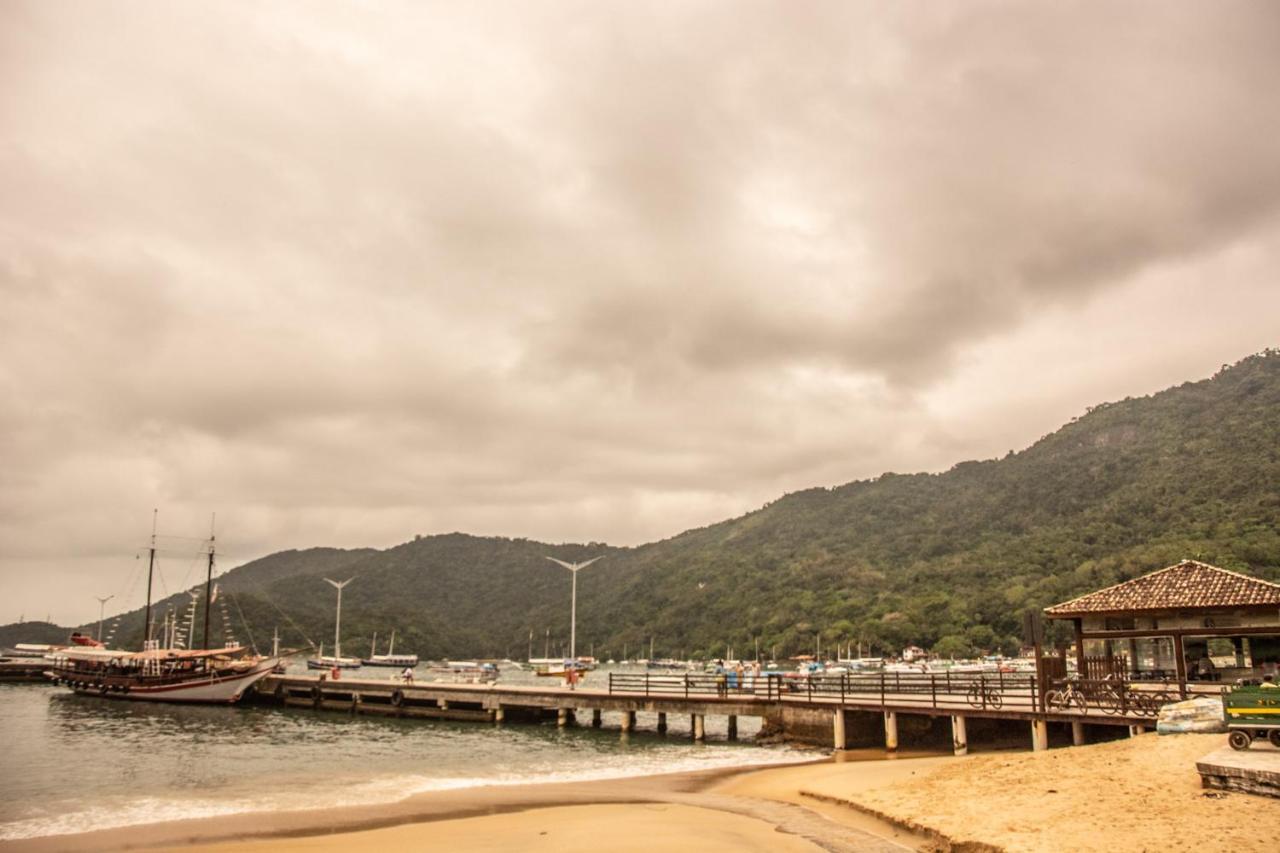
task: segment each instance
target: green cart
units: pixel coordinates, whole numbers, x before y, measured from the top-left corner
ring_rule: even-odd
[[[1236,686],[1223,694],[1224,714],[1228,730],[1228,742],[1234,750],[1247,750],[1255,738],[1267,737],[1274,746],[1280,749],[1280,688],[1267,688],[1256,686]]]

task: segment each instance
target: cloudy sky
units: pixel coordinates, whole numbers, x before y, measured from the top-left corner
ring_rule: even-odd
[[[1280,6],[1267,2],[1000,3],[490,2],[8,2],[0,11],[0,619],[96,617],[95,594],[140,604],[134,556],[159,506],[161,531],[198,537],[216,510],[225,568],[283,547],[393,545],[417,534],[454,531],[635,545],[751,510],[787,491],[899,471],[934,470],[1024,447],[1096,402],[1160,390],[1280,341]]]

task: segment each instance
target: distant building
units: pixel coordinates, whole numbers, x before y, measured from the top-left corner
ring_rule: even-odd
[[[902,660],[909,663],[919,660],[924,660],[928,657],[924,649],[914,645],[910,645],[902,650]]]
[[[1073,623],[1078,672],[1086,678],[1101,678],[1113,673],[1134,680],[1175,680],[1184,692],[1200,684],[1232,683],[1240,679],[1258,679],[1265,674],[1275,674],[1280,663],[1280,585],[1193,560],[1183,562],[1045,609],[1046,617]]]

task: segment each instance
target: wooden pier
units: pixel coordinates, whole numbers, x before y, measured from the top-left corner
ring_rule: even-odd
[[[1085,742],[1087,725],[1126,727],[1131,735],[1153,726],[1159,704],[1140,695],[1149,691],[1112,685],[1090,705],[1049,708],[1034,675],[881,674],[874,676],[818,676],[799,679],[774,675],[743,679],[707,674],[606,673],[607,682],[599,687],[411,682],[343,677],[335,681],[311,675],[272,675],[257,684],[252,700],[310,709],[411,718],[461,720],[492,723],[556,721],[560,726],[576,722],[581,714],[590,713],[593,726],[601,726],[603,713],[619,714],[621,731],[633,730],[637,712],[657,713],[659,732],[665,732],[668,715],[688,715],[692,738],[704,740],[707,715],[727,717],[729,738],[736,737],[738,716],[757,717],[764,721],[764,731],[782,738],[845,749],[851,746],[883,746],[892,751],[900,746],[899,718],[927,718],[948,724],[955,753],[964,754],[968,750],[970,720],[1001,721],[1005,726],[1025,724],[1034,749],[1048,748],[1051,724],[1076,744]]]
[[[26,658],[14,658],[12,659],[0,660],[0,682],[40,682],[48,680],[44,674],[49,666],[48,662],[41,658],[32,659]]]

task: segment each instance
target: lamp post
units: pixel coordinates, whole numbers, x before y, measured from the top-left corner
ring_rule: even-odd
[[[552,557],[545,558],[571,571],[572,577],[570,659],[576,662],[576,578],[578,571],[602,558],[602,555],[580,563],[568,563]]]
[[[102,597],[95,597],[100,603],[100,616],[97,637],[98,642],[100,643],[102,639],[102,632],[104,617],[105,603],[114,598],[114,594],[104,598]]]
[[[337,590],[337,604],[335,624],[335,628],[334,655],[335,659],[341,659],[340,638],[341,593],[343,588],[351,582],[355,577],[351,577],[344,581],[339,582],[326,578],[323,579]]]

